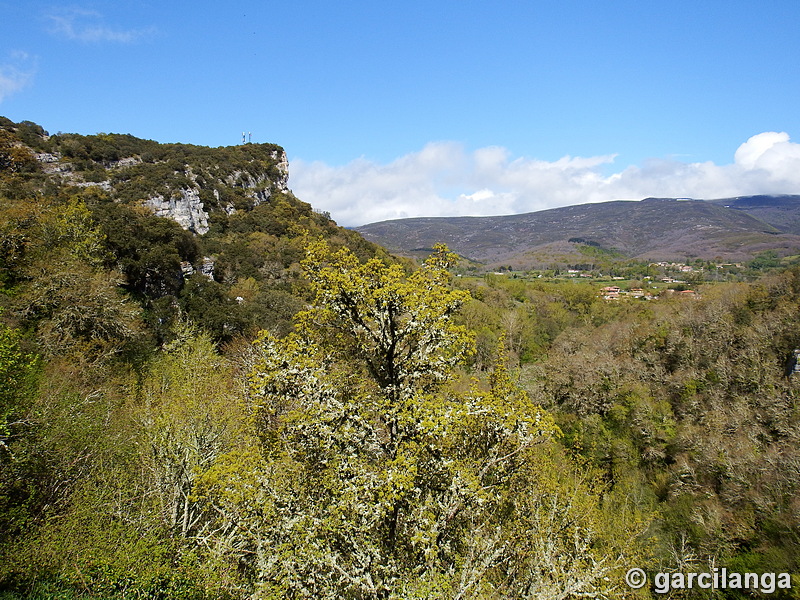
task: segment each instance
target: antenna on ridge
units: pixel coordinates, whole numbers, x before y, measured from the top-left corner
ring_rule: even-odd
[[[242,144],[245,144],[245,132],[242,132]]]
[[[252,133],[250,132],[248,132],[248,143],[252,143]]]

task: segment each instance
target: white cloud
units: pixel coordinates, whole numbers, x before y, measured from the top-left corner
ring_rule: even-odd
[[[743,144],[738,149],[735,154],[735,163],[745,168],[755,168],[760,158],[772,148],[776,145],[784,144],[789,142],[789,135],[784,132],[779,133],[775,132],[766,132],[751,137]]]
[[[35,59],[24,52],[15,52],[10,54],[6,60],[0,64],[0,102],[11,95],[18,92],[28,85],[32,81],[35,71]]]
[[[792,143],[787,133],[766,132],[754,136],[740,146],[735,155],[735,162],[740,168],[750,171],[757,177],[761,173],[768,175],[774,184],[781,184],[795,187],[800,173],[800,144]]]
[[[138,29],[126,29],[110,27],[104,23],[103,16],[95,11],[78,8],[70,8],[49,14],[46,18],[50,21],[50,32],[70,40],[91,43],[100,42],[131,43],[154,32],[154,28]]]
[[[421,216],[489,215],[521,213],[574,204],[622,199],[640,199],[648,196],[710,198],[766,193],[800,193],[800,144],[792,143],[787,133],[766,132],[751,137],[736,150],[733,164],[717,165],[711,162],[688,163],[670,159],[653,159],[606,176],[600,168],[614,163],[615,155],[588,157],[564,157],[553,162],[512,156],[506,148],[488,147],[468,152],[462,145],[451,142],[430,143],[421,150],[401,157],[387,164],[379,164],[362,158],[340,167],[332,167],[320,162],[292,161],[290,184],[296,194],[316,208],[329,211],[341,224],[351,226],[388,219]]]

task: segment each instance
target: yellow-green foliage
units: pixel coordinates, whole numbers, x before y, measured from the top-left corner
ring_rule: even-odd
[[[189,537],[201,530],[205,519],[192,494],[195,479],[224,453],[243,441],[243,407],[231,374],[231,365],[216,352],[210,338],[187,325],[181,325],[176,337],[150,365],[140,391],[142,406],[135,416],[141,427],[143,447],[142,459],[161,511],[161,520],[176,536]]]
[[[313,242],[303,263],[318,302],[297,317],[297,331],[282,339],[263,333],[257,342],[260,357],[250,375],[252,422],[261,447],[228,453],[201,477],[198,492],[218,513],[217,530],[229,532],[229,552],[251,563],[257,597],[374,598],[467,598],[523,597],[544,585],[552,592],[610,594],[620,581],[608,579],[624,558],[638,553],[636,539],[648,521],[638,508],[614,518],[615,528],[609,529],[593,474],[583,476],[554,443],[560,434],[552,418],[513,383],[501,356],[485,391],[478,386],[462,394],[447,390],[455,367],[468,356],[472,336],[449,320],[468,295],[449,287],[449,253],[443,247],[413,274],[374,259],[361,263],[345,250],[333,251],[321,242]],[[542,565],[559,565],[553,573]]]
[[[208,337],[185,325],[176,334],[176,339],[144,367],[137,380],[132,374],[101,377],[102,367],[86,364],[76,376],[68,357],[51,361],[41,378],[39,394],[20,418],[28,425],[9,444],[10,456],[2,455],[4,492],[0,499],[4,521],[17,528],[0,548],[0,583],[24,590],[36,590],[36,580],[62,591],[79,590],[95,598],[222,598],[241,584],[235,566],[223,561],[202,542],[213,517],[193,493],[196,478],[223,454],[244,443],[241,387],[232,375],[233,365],[217,353]],[[16,522],[9,519],[17,510]]]

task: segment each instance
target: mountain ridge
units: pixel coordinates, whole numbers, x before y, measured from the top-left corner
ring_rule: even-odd
[[[414,256],[438,242],[444,242],[465,258],[487,265],[506,264],[521,268],[562,261],[569,262],[570,255],[579,255],[575,244],[588,244],[636,259],[684,259],[689,258],[745,260],[764,250],[774,250],[783,255],[800,252],[800,195],[742,197],[707,201],[671,198],[650,198],[575,205],[515,215],[480,217],[424,217],[378,222],[354,228],[366,238],[396,253]]]

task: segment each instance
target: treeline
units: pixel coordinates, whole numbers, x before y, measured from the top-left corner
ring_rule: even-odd
[[[685,284],[694,285],[709,282],[752,282],[766,273],[794,268],[800,264],[800,255],[779,256],[775,250],[766,250],[756,253],[752,259],[739,263],[724,263],[721,257],[717,260],[687,259],[685,263],[654,263],[648,260],[630,259],[619,253],[602,249],[589,245],[582,245],[575,248],[583,254],[598,259],[589,261],[553,263],[543,268],[521,271],[510,265],[501,265],[491,269],[497,272],[525,278],[554,278],[575,277],[577,271],[583,276],[602,279],[617,278],[636,282],[644,286],[648,280],[657,281],[663,278],[678,280]],[[475,276],[487,269],[477,264],[462,264],[458,270],[461,274]]]

